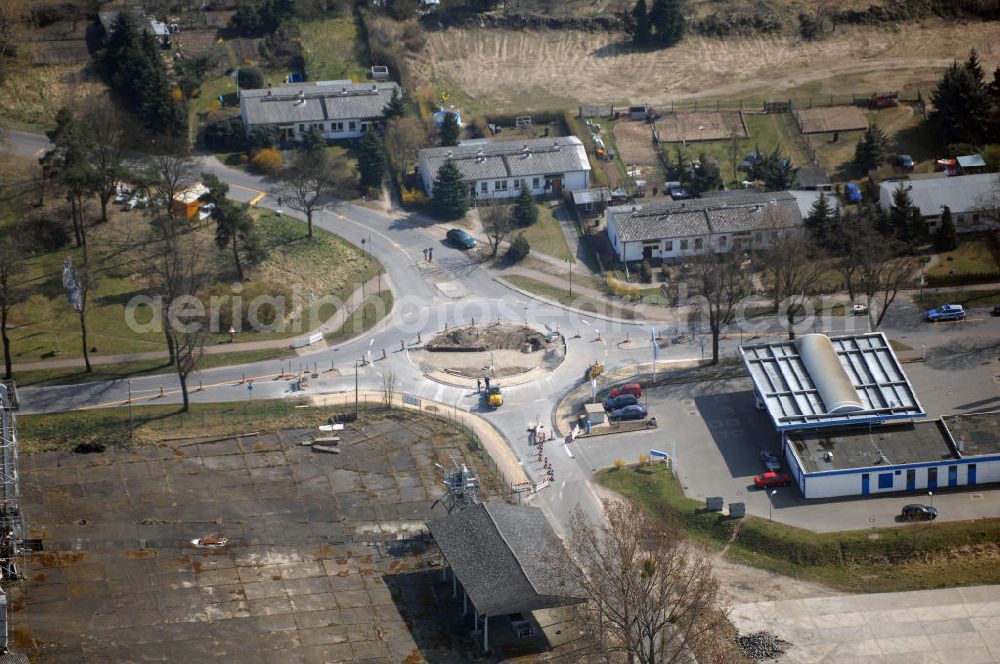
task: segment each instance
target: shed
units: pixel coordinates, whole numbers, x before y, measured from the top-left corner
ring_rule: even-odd
[[[956,158],[959,167],[963,173],[975,173],[984,172],[986,168],[986,164],[982,156],[978,154],[962,156]]]
[[[189,218],[197,216],[202,205],[201,197],[209,191],[207,187],[202,183],[198,183],[176,194],[173,202],[174,212],[179,215],[182,214]]]
[[[606,412],[602,403],[589,403],[584,405],[584,411],[586,420],[590,421],[592,425],[603,424],[606,420]]]
[[[606,187],[581,190],[573,190],[572,195],[573,203],[579,213],[602,213],[612,198],[610,189]]]
[[[832,183],[826,170],[821,167],[801,167],[796,177],[796,189],[803,190],[832,191]]]
[[[539,508],[506,504],[497,502],[470,505],[428,522],[427,526],[453,575],[453,587],[459,585],[476,612],[477,629],[481,617],[484,628],[484,650],[488,649],[489,618],[585,602],[582,592],[554,571],[571,564],[564,548]]]
[[[644,120],[648,119],[649,112],[649,108],[647,104],[632,106],[629,107],[629,115],[632,120]]]

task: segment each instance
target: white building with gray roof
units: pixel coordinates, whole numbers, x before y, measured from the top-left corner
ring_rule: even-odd
[[[942,175],[924,178],[916,177],[906,180],[887,180],[879,185],[879,205],[886,213],[892,208],[894,192],[901,186],[907,190],[912,204],[918,208],[931,233],[938,231],[943,207],[947,206],[951,210],[952,220],[958,233],[1000,229],[1000,221],[997,217],[997,211],[1000,207],[1000,173],[987,173],[949,177]]]
[[[346,80],[304,84],[294,84],[273,88],[241,90],[240,95],[240,113],[247,135],[256,127],[271,125],[279,129],[282,141],[300,141],[311,128],[318,128],[328,140],[359,138],[370,130],[381,130],[385,117],[384,110],[394,91],[401,91],[395,81],[358,84]]]
[[[702,198],[683,200],[658,200],[652,203],[611,207],[606,211],[607,234],[619,260],[625,262],[657,259],[666,260],[680,259],[709,253],[738,252],[767,247],[781,233],[793,229],[802,229],[803,217],[796,198],[788,192],[761,192],[735,191],[709,195]]]
[[[510,198],[519,195],[522,188],[528,188],[533,195],[557,194],[564,190],[574,191],[589,188],[591,170],[585,148],[579,138],[572,136],[554,138],[504,142],[466,141],[457,146],[424,149],[419,151],[419,170],[425,189],[429,195],[433,193],[433,182],[441,166],[450,159],[456,164],[469,186],[471,198]]]

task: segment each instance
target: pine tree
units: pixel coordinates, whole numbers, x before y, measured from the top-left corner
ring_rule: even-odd
[[[468,189],[456,164],[450,158],[440,168],[434,181],[431,208],[435,215],[447,220],[452,220],[462,218],[468,209]]]
[[[406,107],[405,102],[399,94],[398,89],[394,88],[390,99],[387,103],[384,109],[384,116],[387,121],[390,119],[404,115],[406,111]]]
[[[447,147],[459,145],[460,129],[458,122],[457,115],[451,112],[445,112],[443,122],[440,128],[440,137],[441,145]]]
[[[872,123],[859,139],[855,149],[854,163],[857,167],[865,172],[875,169],[886,160],[888,151],[888,140],[883,130],[877,124]]]
[[[535,199],[527,187],[522,186],[520,193],[516,200],[512,216],[515,226],[524,227],[530,226],[537,222],[539,213]]]
[[[760,179],[764,182],[765,191],[782,191],[790,189],[794,184],[799,168],[793,166],[791,159],[780,154],[780,146],[776,146],[773,152],[762,157],[759,166]]]
[[[380,188],[386,165],[385,155],[379,138],[376,132],[370,130],[362,140],[358,158],[358,167],[362,189]]]
[[[956,229],[952,220],[951,209],[947,206],[942,206],[942,211],[940,225],[934,237],[935,247],[940,251],[950,251],[956,249],[958,245],[958,241]]]
[[[930,121],[945,144],[965,142],[979,144],[986,138],[990,113],[990,96],[981,74],[982,70],[978,63],[978,58],[973,58],[970,52],[970,60],[965,63],[954,62],[947,70],[932,92],[930,99],[935,109],[930,116]]]
[[[818,198],[814,203],[809,214],[804,221],[807,228],[810,232],[818,245],[822,247],[829,247],[831,242],[832,210],[828,200],[825,194],[821,192]]]
[[[664,32],[659,41],[666,46],[671,46],[675,45],[681,41],[685,33],[684,0],[666,0],[666,24]]]
[[[911,211],[913,207],[908,191],[902,181],[893,192],[892,199],[892,205],[888,213],[888,225],[894,235],[903,242],[914,242],[917,238],[913,237],[912,216]]]
[[[668,11],[667,6],[667,0],[654,0],[648,15],[648,21],[653,41],[658,44],[665,44],[667,35],[670,28]]]
[[[636,45],[647,45],[651,40],[651,33],[652,29],[649,15],[647,9],[647,5],[646,0],[637,0],[637,1],[632,13],[635,24],[635,29],[633,35],[633,40]]]

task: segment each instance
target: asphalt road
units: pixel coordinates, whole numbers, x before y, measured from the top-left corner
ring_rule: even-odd
[[[205,388],[190,395],[193,402],[231,401],[350,391],[356,387],[380,390],[384,374],[395,373],[397,390],[482,415],[503,433],[530,475],[542,476],[533,448],[528,447],[526,427],[532,421],[550,422],[559,398],[582,380],[584,369],[594,360],[603,361],[609,370],[651,360],[650,325],[624,323],[554,307],[505,288],[495,280],[489,268],[442,241],[445,229],[417,215],[386,213],[340,201],[330,208],[313,216],[315,224],[371,252],[382,262],[394,288],[395,304],[390,317],[371,332],[334,347],[304,351],[294,360],[273,360],[196,372],[189,384]],[[504,408],[482,413],[476,393],[430,381],[399,345],[410,346],[448,327],[473,321],[525,322],[540,329],[559,330],[567,338],[566,362],[541,381],[506,389]],[[961,370],[980,371],[973,365],[977,354],[996,355],[997,322],[976,311],[967,323],[927,325],[910,299],[900,298],[887,315],[882,330],[916,349],[924,348],[930,362],[947,364],[958,356]],[[130,395],[138,402],[179,403],[178,382],[172,374],[76,385],[20,389],[23,413],[56,412],[88,407],[125,405]],[[562,531],[574,506],[596,515],[600,505],[589,484],[590,463],[562,444],[550,443],[545,452],[555,471],[556,482],[533,499],[546,510],[557,531]],[[230,184],[232,198],[242,201],[258,200],[258,206],[276,208],[271,184],[262,177],[223,166],[211,156],[199,158],[199,166]],[[720,345],[723,356],[734,356],[739,343],[783,337],[783,322],[774,317],[758,317],[734,327]],[[683,343],[667,344],[659,353],[659,360],[693,360],[710,353],[710,338],[701,334],[686,336],[689,330],[659,329],[664,338],[685,337]],[[864,331],[865,318],[838,316],[808,322],[801,331]],[[10,146],[21,155],[39,155],[47,143],[44,137],[10,130]],[[424,262],[423,249],[433,247],[434,263]],[[304,386],[298,390],[296,379],[303,378]],[[286,209],[286,215],[302,216]]]

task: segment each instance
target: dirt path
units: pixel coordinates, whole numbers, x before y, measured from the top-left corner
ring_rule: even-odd
[[[457,88],[492,110],[504,106],[533,109],[554,98],[575,99],[588,103],[638,101],[657,103],[696,98],[765,95],[776,98],[792,88],[806,94],[867,93],[877,89],[899,89],[907,85],[929,86],[955,58],[964,58],[971,47],[977,48],[988,72],[1000,62],[995,23],[950,24],[931,21],[899,25],[895,30],[844,26],[828,39],[806,43],[785,35],[721,40],[690,36],[677,48],[635,53],[623,45],[623,35],[562,31],[512,31],[469,29],[451,29],[430,34],[426,49],[414,64],[419,77],[437,88]]]

